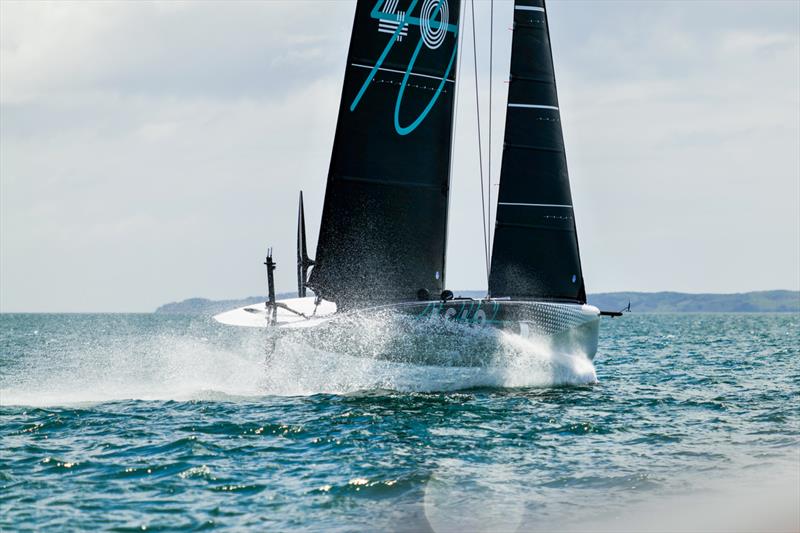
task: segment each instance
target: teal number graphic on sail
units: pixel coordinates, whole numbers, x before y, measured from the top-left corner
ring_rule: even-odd
[[[406,135],[412,132],[424,121],[439,98],[447,82],[457,54],[457,46],[454,46],[448,65],[433,95],[421,113],[407,127],[400,124],[400,111],[405,90],[423,45],[430,50],[437,50],[441,45],[449,32],[456,39],[458,35],[458,25],[449,23],[449,10],[447,0],[424,0],[417,18],[411,15],[419,0],[413,0],[406,11],[398,11],[398,0],[378,0],[369,16],[378,21],[378,31],[382,33],[390,33],[391,37],[350,105],[350,112],[355,110],[376,74],[380,70],[390,52],[397,42],[401,42],[408,32],[409,25],[419,27],[420,36],[411,59],[404,73],[395,105],[394,118],[395,131],[400,135]]]

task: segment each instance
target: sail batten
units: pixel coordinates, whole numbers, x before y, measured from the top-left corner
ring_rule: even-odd
[[[421,289],[439,295],[444,283],[446,230],[460,0],[359,0],[357,4],[330,166],[314,268],[308,283],[316,293],[344,308],[368,304],[414,300]]]
[[[585,294],[567,166],[545,4],[544,0],[516,0],[515,5],[505,135],[489,284],[491,296],[585,303]]]

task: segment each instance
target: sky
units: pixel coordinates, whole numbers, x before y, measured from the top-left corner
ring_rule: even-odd
[[[164,303],[196,296],[225,300],[266,293],[263,257],[268,245],[276,249],[278,291],[293,291],[297,192],[304,189],[307,228],[313,258],[355,4],[348,0],[216,2],[0,2],[0,311],[74,312],[149,311]],[[564,133],[586,286],[589,293],[621,290],[719,292],[800,288],[800,1],[646,1],[550,0],[548,12]],[[486,288],[482,235],[471,38],[464,43],[450,205],[447,286],[454,289]],[[511,32],[512,2],[494,1],[492,180],[499,174]],[[484,131],[488,107],[489,1],[477,0],[478,68]]]

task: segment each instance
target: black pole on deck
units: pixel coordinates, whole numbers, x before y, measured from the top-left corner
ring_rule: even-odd
[[[298,297],[306,297],[306,290],[308,275],[308,268],[314,265],[314,261],[309,258],[307,254],[306,234],[304,217],[303,192],[300,190],[298,212],[297,235],[297,269]]]
[[[267,268],[268,294],[267,308],[271,314],[268,318],[271,324],[274,325],[277,320],[277,307],[274,286],[274,275],[273,273],[276,268],[276,264],[273,260],[272,253],[272,248],[269,248],[267,254],[264,264]]]

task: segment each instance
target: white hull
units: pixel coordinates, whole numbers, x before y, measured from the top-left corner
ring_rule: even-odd
[[[480,346],[492,351],[490,337],[500,335],[517,336],[553,353],[581,354],[592,360],[597,350],[599,327],[599,309],[590,305],[542,302],[478,299],[403,303],[358,310],[345,313],[337,313],[335,304],[324,300],[316,307],[313,297],[288,299],[279,301],[294,312],[279,306],[274,326],[270,326],[266,305],[260,304],[242,307],[216,315],[214,319],[223,324],[250,327],[274,327],[284,330],[313,328],[312,340],[330,350],[356,352],[364,356],[381,357],[388,353],[406,360],[409,353],[433,362],[453,358],[453,354],[471,352],[465,366],[473,366],[481,359]],[[477,343],[469,349],[460,350],[468,340]],[[363,335],[354,334],[358,330],[370,330]],[[370,332],[380,332],[376,338],[370,338]],[[396,338],[387,344],[384,340],[387,336]]]

